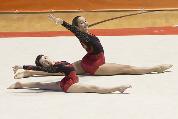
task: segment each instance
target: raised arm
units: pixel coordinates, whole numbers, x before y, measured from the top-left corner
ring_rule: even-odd
[[[50,13],[48,16],[50,20],[57,24],[59,23],[60,24],[66,28],[67,29],[71,31],[81,42],[85,42],[89,41],[89,38],[87,33],[84,33],[82,32],[74,26],[62,20],[63,19],[53,17]]]
[[[75,26],[71,25],[68,23],[59,18],[56,18],[50,14],[48,16],[50,20],[57,24],[59,23],[60,24],[69,30],[73,33],[76,34],[80,32],[80,30],[78,30]]]

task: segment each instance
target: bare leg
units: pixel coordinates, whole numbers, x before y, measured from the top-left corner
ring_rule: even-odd
[[[63,74],[59,72],[60,73],[51,73],[40,71],[26,70],[25,71],[17,73],[14,77],[14,79],[20,79],[25,77],[29,77],[35,75],[45,75],[54,76],[61,75],[59,76],[63,75]],[[87,73],[82,69],[81,63],[81,60],[77,61],[71,64],[74,66],[75,70],[75,71],[77,75],[83,74]]]
[[[76,83],[69,87],[68,91],[67,89],[67,92],[76,93],[85,93],[89,92],[98,93],[109,93],[113,92],[118,91],[122,93],[128,88],[132,88],[131,85],[123,85],[115,87],[106,87],[108,88],[104,87],[100,87],[92,85],[89,85],[80,83]]]
[[[112,63],[106,63],[104,64],[98,68],[96,72],[95,71],[94,75],[110,75],[125,74],[145,74],[154,72],[158,72],[159,73],[163,72],[168,69],[172,67],[174,65],[169,64],[157,65],[159,66],[151,67],[136,67],[127,65],[123,65]]]
[[[83,69],[81,65],[81,60],[77,61],[71,64],[74,66],[76,74],[79,75],[87,73],[83,70]]]
[[[122,93],[128,88],[132,88],[131,85],[123,85],[115,87],[107,88],[101,87],[90,85],[78,83],[76,83],[69,87],[70,88],[66,91],[72,93],[84,93],[88,92],[99,93],[109,93],[113,92],[118,91]],[[12,89],[29,88],[37,88],[45,90],[53,90],[62,91],[62,90],[59,85],[59,82],[45,83],[38,82],[34,82],[24,83],[16,82],[16,83],[12,85],[7,89]]]
[[[16,83],[12,85],[7,89],[13,89],[28,88],[37,88],[45,90],[51,90],[62,91],[62,90],[59,84],[61,82],[54,82],[48,83],[34,82],[24,83],[16,82]]]
[[[98,68],[96,72],[95,71],[94,75],[109,75],[126,74],[145,74],[155,72],[161,73],[168,69],[172,67],[174,65],[169,64],[165,64],[152,67],[137,67],[126,65],[117,64],[113,63],[106,63],[104,64]],[[18,79],[31,76],[36,75],[64,75],[61,73],[51,73],[39,71],[30,71],[26,70],[26,71],[18,73],[13,77],[16,79]],[[81,64],[81,60],[79,61],[77,61],[73,63],[73,65],[75,68],[76,74],[78,75],[87,73],[82,69]]]

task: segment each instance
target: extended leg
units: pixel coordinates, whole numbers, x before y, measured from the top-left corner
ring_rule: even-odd
[[[24,83],[16,82],[16,83],[12,85],[7,89],[13,89],[28,88],[37,88],[45,90],[51,90],[62,91],[61,86],[60,88],[59,82],[44,83],[38,82],[34,82]]]
[[[123,85],[115,87],[109,88],[109,87],[107,88],[101,87],[90,85],[78,83],[74,83],[76,84],[71,85],[67,91],[67,92],[74,93],[84,93],[88,92],[99,93],[109,93],[113,92],[118,91],[122,93],[128,88],[131,88],[131,85]],[[59,85],[59,82],[45,83],[38,82],[34,82],[24,83],[16,82],[16,83],[12,85],[7,89],[12,89],[29,88],[37,88],[45,90],[51,90],[62,91],[62,90]]]
[[[109,93],[113,92],[118,91],[122,93],[128,88],[131,88],[131,85],[123,85],[115,87],[102,87],[91,85],[84,84],[80,83],[76,83],[69,87],[68,91],[67,89],[67,92],[76,93],[85,93],[89,92],[98,93]]]
[[[127,65],[123,65],[112,63],[108,63],[104,64],[98,68],[94,75],[110,75],[125,74],[145,74],[149,73],[156,72],[160,73],[163,72],[168,69],[172,67],[174,65],[169,64],[157,65],[159,66],[151,67],[136,67]]]

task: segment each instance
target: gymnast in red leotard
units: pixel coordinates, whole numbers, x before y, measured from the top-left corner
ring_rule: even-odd
[[[84,17],[80,16],[75,17],[72,22],[72,25],[71,25],[59,18],[56,18],[49,14],[49,19],[58,24],[59,23],[60,24],[72,32],[77,37],[84,48],[87,52],[87,53],[80,62],[79,64],[81,65],[83,70],[87,73],[89,73],[93,75],[107,75],[126,74],[144,74],[154,72],[162,72],[167,69],[168,69],[173,66],[170,64],[163,65],[159,65],[154,67],[140,67],[140,68],[127,65],[123,65],[112,63],[105,63],[104,51],[102,46],[99,40],[96,36],[89,33],[88,32],[88,23]]]
[[[87,54],[80,60],[73,63],[72,64],[75,68],[76,74],[82,74],[89,73],[92,75],[108,75],[127,74],[145,74],[154,72],[161,73],[170,68],[174,65],[171,64],[164,64],[151,67],[138,67],[127,65],[118,64],[114,63],[107,63],[105,62],[104,51],[99,39],[94,35],[89,33],[88,32],[88,23],[84,17],[80,16],[75,17],[72,22],[72,25],[62,20],[63,19],[53,17],[50,13],[49,15],[48,18],[57,24],[60,24],[72,32],[79,40],[84,49],[87,51]],[[28,77],[34,75],[55,75],[43,72],[31,71],[33,72],[21,72],[17,74],[16,74],[14,78],[19,78]],[[58,74],[54,74],[57,75],[61,75],[59,72]]]
[[[48,83],[37,82],[33,82],[25,83],[17,82],[9,87],[8,89],[18,89],[26,87],[27,88],[37,88],[47,90],[53,90],[69,92],[74,93],[83,93],[87,92],[104,93],[109,93],[113,92],[118,91],[122,93],[128,88],[131,88],[131,85],[124,85],[113,87],[102,87],[91,85],[90,85],[79,83],[78,77],[75,72],[75,69],[72,64],[69,63],[65,61],[57,62],[56,62],[52,60],[46,56],[42,55],[39,55],[38,58],[38,62],[44,66],[40,67],[42,66],[23,65],[16,65],[12,68],[15,74],[18,69],[32,70],[41,71],[52,73],[57,73],[59,72],[64,74],[65,76],[61,81]]]
[[[63,22],[62,26],[63,26],[69,30],[73,33],[75,34],[75,35],[79,40],[84,49],[88,52],[87,53],[83,58],[81,62],[81,65],[84,71],[93,75],[99,67],[100,66],[104,64],[105,64],[105,60],[103,47],[102,46],[98,38],[94,35],[87,32],[88,24],[87,24],[86,20],[83,20],[79,22],[80,25],[84,24],[83,25],[81,28],[86,31],[86,32],[82,32],[77,28],[73,25],[71,25],[64,21]],[[74,18],[73,23],[73,24],[77,24],[78,19],[83,18],[83,17],[78,16]],[[79,28],[79,25],[78,26]]]

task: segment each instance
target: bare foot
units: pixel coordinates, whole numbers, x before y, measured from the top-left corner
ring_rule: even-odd
[[[21,85],[21,83],[19,81],[17,82],[14,84],[13,84],[8,88],[6,89],[17,89],[22,88]]]
[[[162,73],[166,70],[172,67],[174,65],[170,64],[164,64],[156,66],[157,67],[157,71],[158,73]]]
[[[14,79],[19,79],[32,76],[31,71],[25,70],[25,71],[17,73],[14,77]]]
[[[127,88],[132,88],[132,86],[130,85],[121,85],[121,88],[119,92],[123,93]]]

